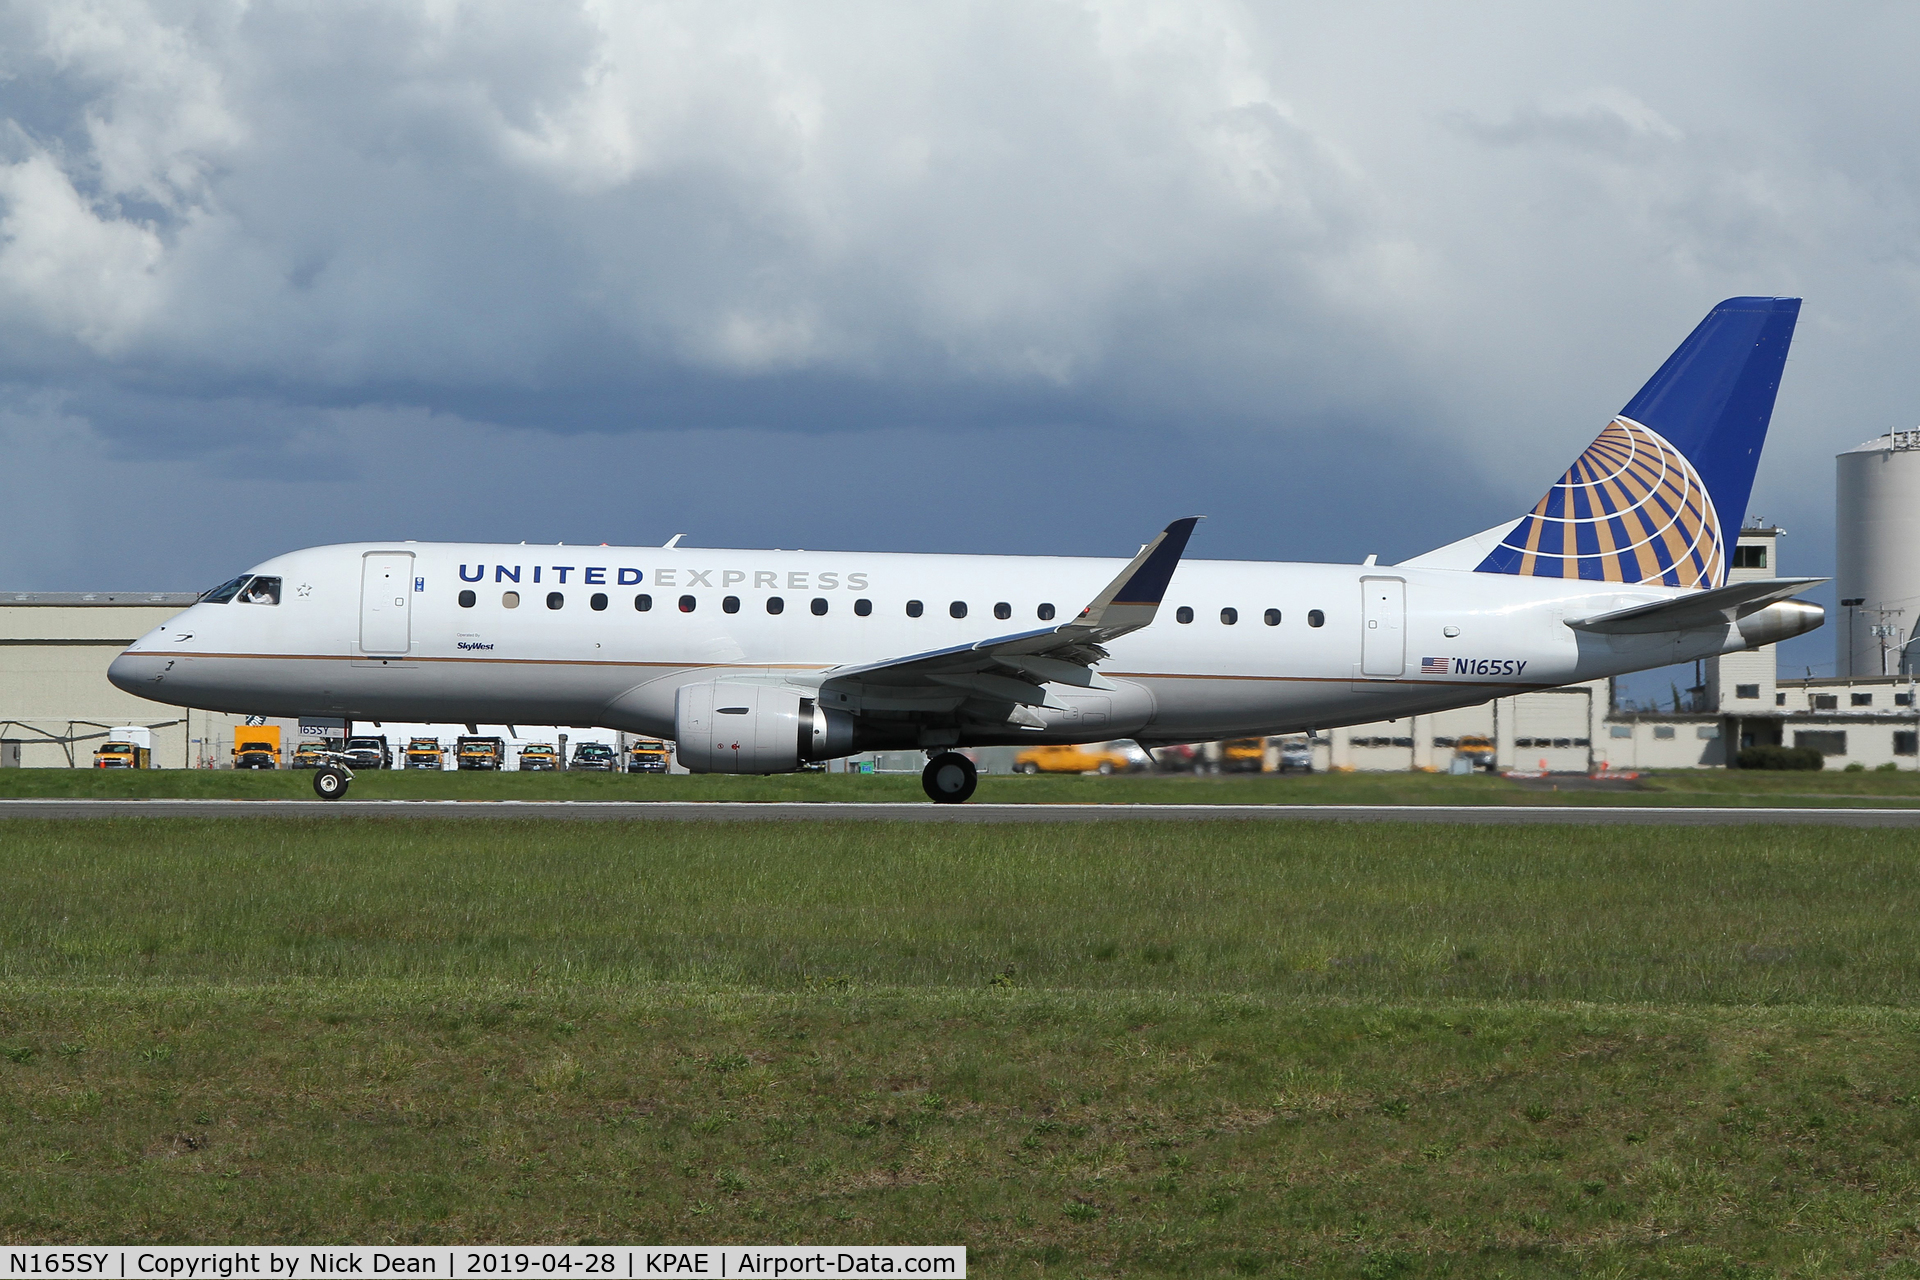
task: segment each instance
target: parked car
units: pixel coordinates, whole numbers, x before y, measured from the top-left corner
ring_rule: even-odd
[[[445,752],[443,744],[436,738],[419,737],[410,740],[405,753],[405,768],[410,769],[442,770],[444,766]]]
[[[1173,744],[1155,748],[1150,753],[1154,768],[1161,772],[1193,772],[1204,766],[1204,760],[1198,748],[1192,744]]]
[[[1483,735],[1466,735],[1458,739],[1455,750],[1455,754],[1468,760],[1472,768],[1494,769],[1496,750],[1494,743]]]
[[[669,748],[665,742],[652,739],[639,739],[629,749],[628,773],[669,773]]]
[[[392,755],[386,736],[354,737],[347,740],[343,752],[353,769],[392,769]]]
[[[1150,761],[1145,752],[1129,741],[1100,744],[1049,744],[1036,746],[1018,753],[1013,766],[1015,772],[1033,774],[1044,772],[1057,773],[1083,773],[1096,772],[1104,775],[1132,771],[1147,767]]]
[[[290,763],[291,769],[312,769],[320,767],[324,763],[323,756],[329,750],[327,742],[316,740],[306,740],[299,743]]]
[[[1253,737],[1226,740],[1221,743],[1218,768],[1222,772],[1264,772],[1266,746],[1264,738]]]
[[[1310,741],[1302,738],[1293,738],[1280,741],[1278,767],[1280,772],[1313,772],[1312,750]]]
[[[573,770],[605,771],[610,772],[615,770],[616,764],[613,749],[605,744],[596,742],[580,742],[574,748],[573,755],[568,767]]]
[[[559,758],[553,743],[528,743],[520,750],[520,771],[556,771],[559,766]]]

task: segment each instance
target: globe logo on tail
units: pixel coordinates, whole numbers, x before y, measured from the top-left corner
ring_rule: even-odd
[[[1690,462],[1660,434],[1624,416],[1616,418],[1478,568],[1484,572],[1706,589],[1725,585],[1727,567],[1718,515],[1706,487]]]

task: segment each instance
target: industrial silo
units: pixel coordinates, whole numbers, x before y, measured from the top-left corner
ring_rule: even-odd
[[[1920,430],[1893,432],[1837,455],[1837,586],[1841,609],[1832,621],[1836,650],[1836,675],[1865,677],[1904,673],[1912,666],[1920,666],[1920,646],[1909,649],[1920,626]]]

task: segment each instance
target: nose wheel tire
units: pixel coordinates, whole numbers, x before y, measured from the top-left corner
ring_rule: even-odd
[[[345,796],[349,783],[347,777],[339,771],[331,768],[323,768],[315,772],[313,786],[316,793],[323,800],[338,800]]]
[[[971,797],[977,786],[977,772],[973,763],[962,754],[946,751],[930,760],[922,774],[923,791],[936,803],[962,803]]]

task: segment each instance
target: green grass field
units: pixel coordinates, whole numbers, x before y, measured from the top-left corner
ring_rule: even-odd
[[[0,850],[0,1237],[10,1240],[964,1242],[980,1275],[1920,1275],[1920,865],[1903,833],[1871,831],[1273,825],[1065,826],[549,824],[478,820],[173,821],[11,822]]]
[[[1415,773],[1348,773],[1297,775],[984,776],[975,798],[979,801],[1016,803],[1561,804],[1837,806],[1920,806],[1920,773],[1783,772],[1687,770],[1646,775],[1633,790],[1585,790],[1575,781],[1556,791],[1552,780],[1524,784],[1489,775],[1462,777]],[[916,775],[791,774],[766,777],[727,776],[369,771],[358,774],[350,792],[353,799],[576,800],[925,801]],[[310,773],[303,771],[251,772],[184,770],[9,769],[0,772],[0,798],[313,798]]]

